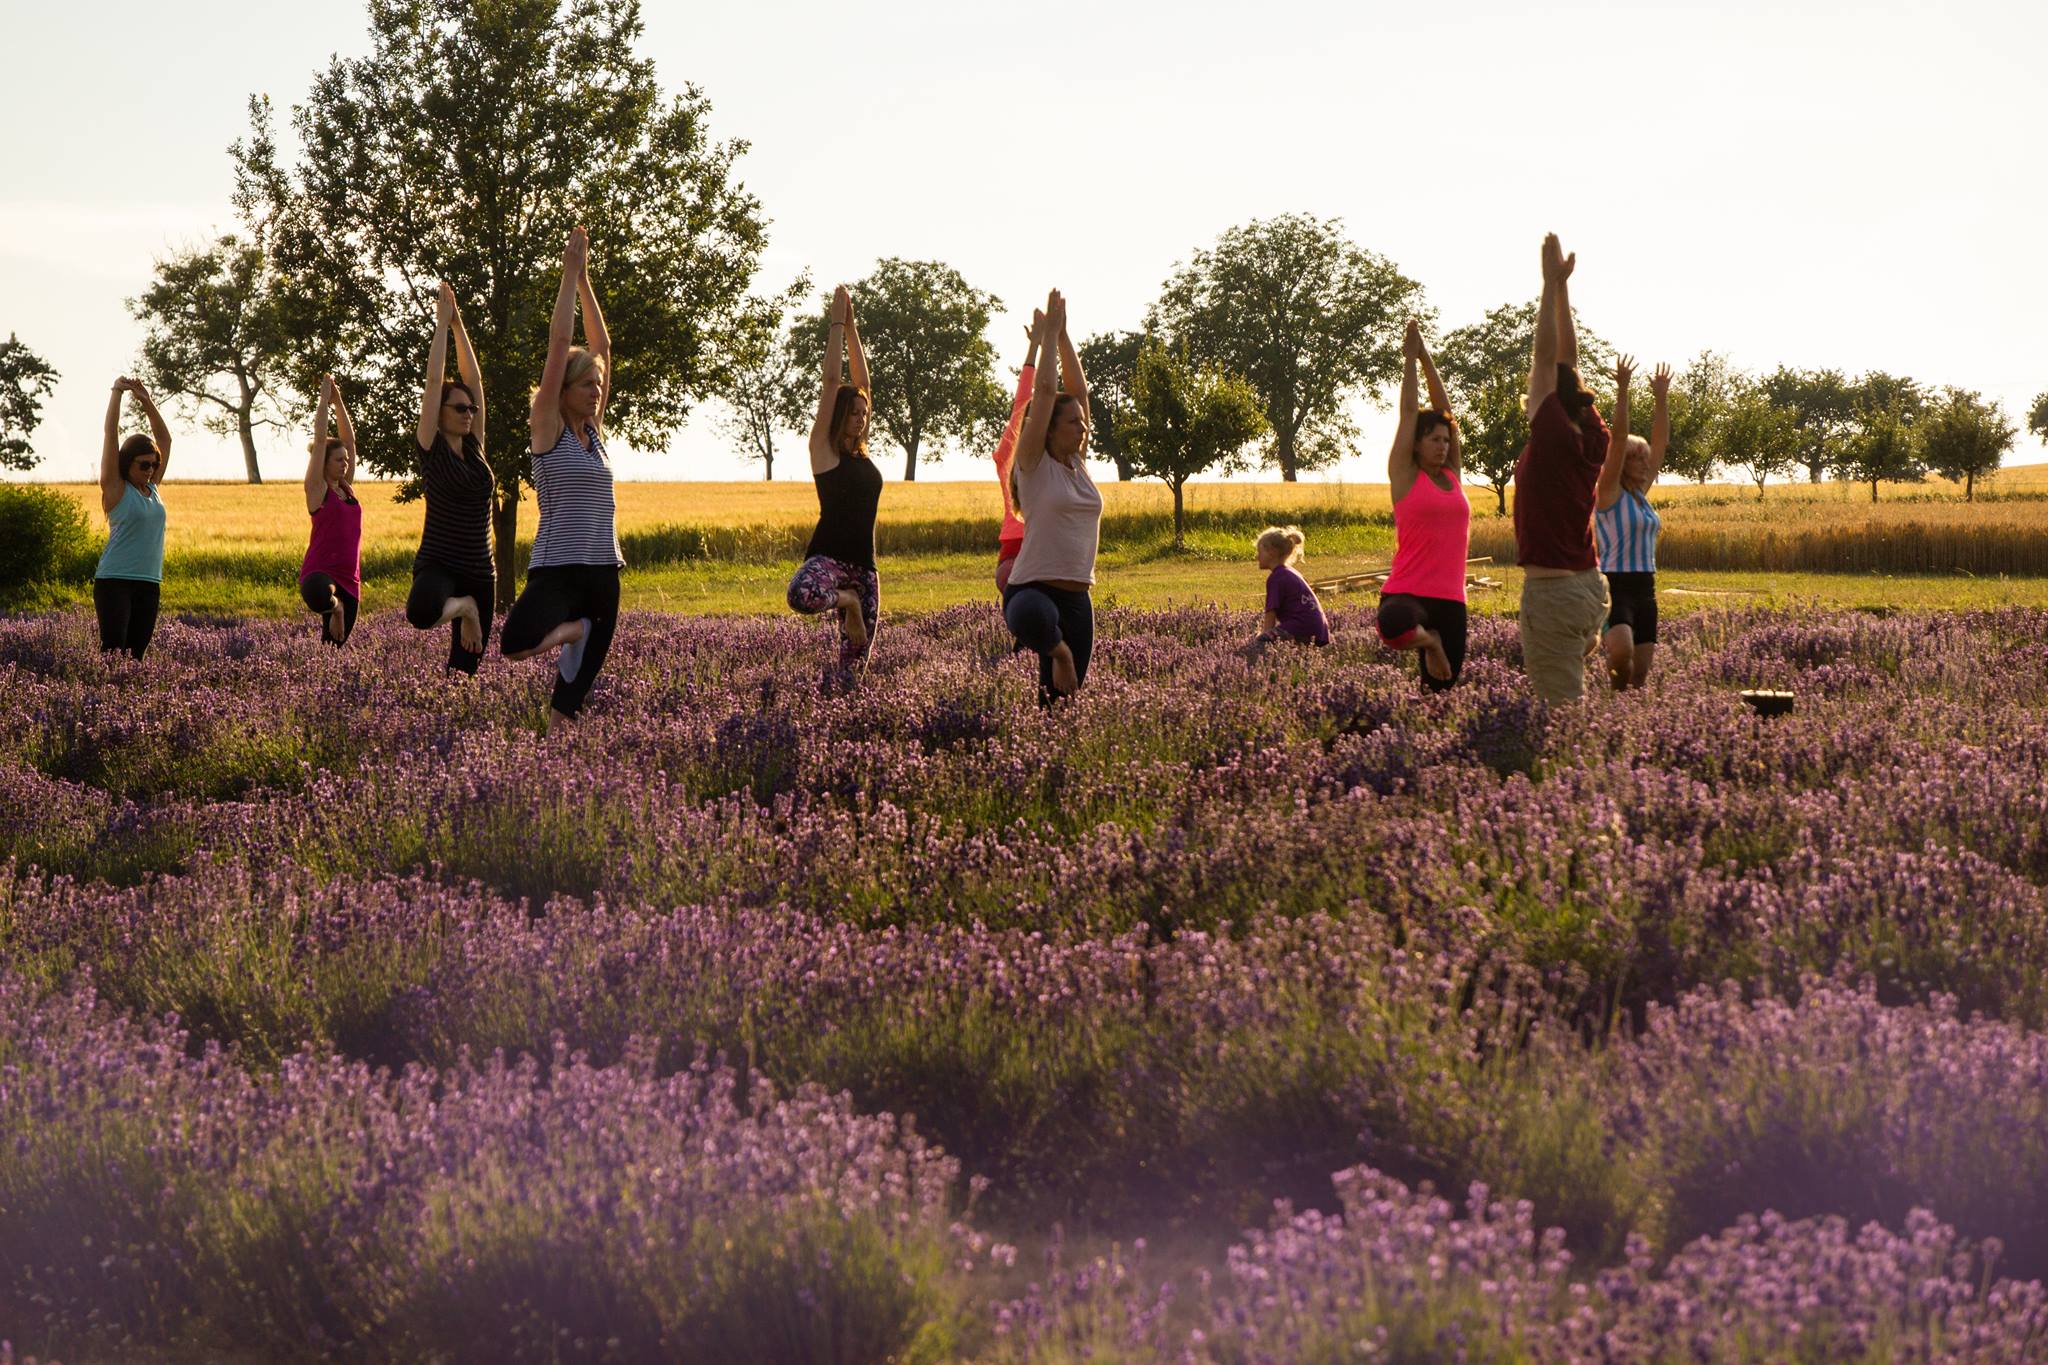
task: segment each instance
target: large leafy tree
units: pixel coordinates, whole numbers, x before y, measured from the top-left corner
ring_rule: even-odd
[[[1783,476],[1799,466],[1799,431],[1791,413],[1772,402],[1763,382],[1744,376],[1736,379],[1728,404],[1712,428],[1711,443],[1718,464],[1744,471],[1749,481],[1756,485],[1761,500],[1767,480]]]
[[[1855,388],[1838,369],[1802,370],[1781,366],[1762,381],[1768,399],[1790,415],[1798,432],[1798,457],[1809,473],[1810,482],[1817,482],[1840,463],[1847,440],[1854,427],[1856,400]]]
[[[1145,339],[1143,333],[1126,331],[1097,334],[1084,340],[1076,349],[1087,379],[1091,412],[1090,454],[1114,461],[1120,481],[1129,481],[1136,474],[1128,444],[1128,433],[1132,416],[1133,388],[1140,351]]]
[[[1261,396],[1272,435],[1269,459],[1289,482],[1302,470],[1331,465],[1355,443],[1358,434],[1346,411],[1346,401],[1361,394],[1377,397],[1400,373],[1402,334],[1408,317],[1425,314],[1421,285],[1401,274],[1391,261],[1351,243],[1337,221],[1295,213],[1232,228],[1169,276],[1148,320],[1152,329],[1203,362],[1244,377]]]
[[[238,438],[249,484],[262,483],[255,437],[258,427],[284,428],[294,413],[289,369],[295,344],[295,319],[262,244],[229,233],[206,245],[189,249],[157,262],[151,286],[127,305],[146,328],[141,355],[141,375],[154,391],[179,401],[216,434]]]
[[[1925,393],[1916,380],[1874,370],[1858,378],[1852,390],[1854,416],[1837,469],[1841,477],[1870,485],[1872,503],[1878,502],[1881,482],[1919,482],[1927,473],[1915,427],[1928,404]]]
[[[1184,548],[1184,487],[1191,478],[1215,468],[1228,474],[1244,468],[1244,447],[1268,430],[1261,397],[1251,385],[1217,367],[1174,355],[1155,339],[1145,339],[1138,355],[1125,440],[1135,469],[1141,476],[1161,478],[1172,490],[1174,502],[1174,548]]]
[[[750,295],[744,302],[726,341],[731,353],[720,393],[725,409],[717,421],[722,431],[764,466],[764,478],[771,481],[779,434],[806,429],[815,406],[819,384],[817,357],[799,354],[786,331],[788,315],[812,290],[807,272],[778,294],[764,296]]]
[[[1929,467],[1944,477],[1966,483],[1966,501],[1973,500],[1975,480],[1996,470],[2010,451],[2018,432],[1999,403],[1985,400],[1978,392],[1948,387],[1923,415],[1918,428],[1922,455]]]
[[[615,344],[607,427],[626,442],[657,449],[677,432],[694,403],[720,389],[731,348],[724,345],[765,239],[759,205],[733,175],[745,143],[711,138],[708,101],[694,85],[665,96],[650,62],[634,53],[643,29],[638,0],[369,0],[370,53],[333,61],[290,115],[300,154],[288,164],[274,138],[267,101],[253,100],[251,133],[235,146],[239,208],[269,233],[275,264],[310,325],[296,360],[301,392],[325,369],[341,375],[357,413],[364,463],[385,473],[411,476],[418,466],[414,430],[439,278],[453,283],[483,371],[499,490],[495,517],[501,605],[510,601],[521,485],[532,480],[524,417],[543,364],[565,233],[578,221],[589,229],[591,270]]]
[[[1481,476],[1495,492],[1500,515],[1507,512],[1506,492],[1530,430],[1525,405],[1538,305],[1534,302],[1503,304],[1489,311],[1479,322],[1458,328],[1445,335],[1435,350],[1460,430],[1463,466],[1467,472]],[[1596,390],[1612,356],[1608,345],[1575,317],[1582,377]]]
[[[2048,443],[2048,391],[2035,397],[2028,421],[2029,432],[2042,439],[2044,443]]]
[[[938,262],[883,258],[867,277],[848,286],[854,296],[859,331],[872,375],[872,426],[906,453],[905,480],[915,480],[919,457],[927,442],[958,447],[983,444],[992,449],[1010,412],[1010,398],[994,377],[997,355],[984,333],[1001,300],[970,285],[955,269]],[[820,357],[829,320],[829,297],[814,316],[797,324],[789,341],[798,354]]]
[[[1664,468],[1679,477],[1705,484],[1719,468],[1719,455],[1713,431],[1733,401],[1738,381],[1724,354],[1703,350],[1678,373],[1667,396],[1670,430]],[[1637,413],[1647,417],[1653,405],[1639,401],[1631,406],[1631,428],[1638,428]],[[1640,424],[1640,434],[1648,435],[1647,424]]]
[[[0,468],[24,471],[33,468],[39,459],[28,439],[40,423],[42,402],[51,395],[59,376],[57,371],[13,334],[0,347]]]

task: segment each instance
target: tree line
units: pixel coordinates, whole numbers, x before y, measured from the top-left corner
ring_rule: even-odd
[[[410,487],[419,459],[411,439],[438,279],[450,279],[465,304],[492,408],[519,412],[540,366],[558,244],[573,221],[586,223],[620,348],[608,421],[632,445],[663,447],[700,403],[716,399],[720,427],[771,476],[783,439],[808,427],[828,300],[805,273],[778,290],[750,292],[768,233],[763,208],[734,173],[747,143],[711,136],[709,101],[694,84],[668,94],[635,48],[643,30],[637,1],[521,0],[501,6],[426,0],[371,9],[369,55],[332,61],[288,116],[296,153],[284,151],[267,97],[250,98],[248,132],[231,146],[238,229],[158,262],[150,286],[128,304],[143,330],[138,367],[151,387],[242,448],[250,482],[260,482],[257,433],[300,421],[328,371],[345,377],[361,420],[363,464]],[[1294,213],[1238,226],[1174,265],[1136,326],[1091,335],[1080,348],[1094,400],[1093,449],[1125,478],[1159,477],[1180,494],[1193,476],[1268,466],[1284,480],[1333,464],[1357,445],[1352,403],[1381,400],[1399,373],[1401,333],[1409,316],[1422,318],[1451,390],[1470,474],[1494,488],[1500,508],[1527,428],[1520,409],[1536,303],[1510,302],[1439,336],[1421,285],[1346,236],[1340,221]],[[1673,382],[1670,470],[1701,481],[1729,469],[1763,486],[1794,472],[1879,483],[1939,473],[1973,484],[2002,461],[2017,433],[1995,402],[1890,374],[1788,369],[1752,376],[1705,352]],[[874,368],[874,430],[903,452],[907,480],[930,449],[989,449],[1010,408],[1002,361],[986,330],[1002,302],[941,262],[884,258],[854,287]],[[13,337],[0,350],[0,468],[29,469],[37,458],[29,441],[57,373]],[[505,584],[531,457],[511,443],[490,453],[501,480],[495,522]],[[1611,350],[1582,327],[1582,358],[1594,383]],[[2029,414],[2030,429],[2048,440],[2048,392]]]

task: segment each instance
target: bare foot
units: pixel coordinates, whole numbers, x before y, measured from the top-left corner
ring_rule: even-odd
[[[326,637],[334,643],[339,644],[345,640],[346,622],[344,610],[337,605],[326,617]]]
[[[840,629],[852,650],[865,651],[868,644],[868,635],[860,602],[850,594],[843,594],[839,603]]]
[[[575,718],[551,706],[546,717],[545,733],[552,734],[565,727],[573,729],[576,723]]]
[[[1075,661],[1070,647],[1062,641],[1051,653],[1051,666],[1053,690],[1060,695],[1070,695],[1079,689],[1079,683]]]
[[[1421,638],[1420,649],[1428,675],[1435,680],[1447,682],[1451,679],[1452,673],[1448,658],[1442,647],[1440,636],[1433,632],[1426,632]]]
[[[478,608],[471,604],[458,615],[461,646],[465,652],[474,654],[482,651],[482,635]]]

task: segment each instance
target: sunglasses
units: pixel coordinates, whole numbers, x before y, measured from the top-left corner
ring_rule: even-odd
[[[139,459],[131,463],[131,468],[148,471],[157,468],[158,462],[153,459]]]
[[[465,415],[473,413],[477,410],[474,405],[457,403],[450,403],[446,405],[458,414]]]

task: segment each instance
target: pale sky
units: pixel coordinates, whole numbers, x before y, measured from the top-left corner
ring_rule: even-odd
[[[1536,293],[1539,237],[1553,229],[1579,257],[1573,298],[1587,324],[1647,364],[1719,348],[1744,367],[1877,368],[1984,391],[2023,429],[2031,397],[2048,388],[2048,179],[2041,172],[2048,126],[2048,6],[2026,1],[1711,3],[1173,3],[1007,4],[906,0],[879,5],[649,1],[643,49],[670,90],[695,81],[712,100],[711,133],[752,143],[738,170],[772,221],[759,284],[772,289],[806,266],[819,284],[858,279],[880,255],[943,259],[1006,304],[990,331],[1007,366],[1021,359],[1022,321],[1051,284],[1066,290],[1076,336],[1136,325],[1174,264],[1233,225],[1294,210],[1342,218],[1351,237],[1421,282],[1446,329]],[[154,258],[233,226],[227,145],[245,131],[247,95],[268,92],[283,117],[331,56],[368,50],[361,6],[113,3],[8,5],[9,78],[0,89],[0,321],[63,374],[36,435],[41,477],[93,478],[107,384],[132,366],[140,331],[122,303],[146,287]],[[622,473],[639,478],[758,478],[700,412],[668,451],[623,454]],[[239,448],[181,424],[178,474],[240,478]],[[1327,477],[1380,480],[1392,419],[1364,409],[1361,454]],[[303,434],[265,436],[265,477],[290,480],[303,469]],[[925,477],[980,477],[980,455],[922,464]],[[2022,429],[2013,462],[2048,458]],[[800,458],[777,459],[779,478],[807,475]]]

